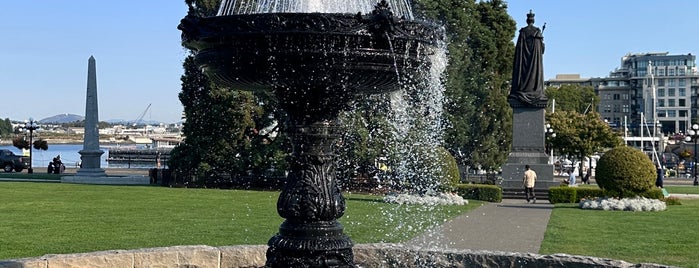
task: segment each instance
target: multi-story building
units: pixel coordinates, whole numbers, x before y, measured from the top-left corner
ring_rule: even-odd
[[[698,120],[697,110],[699,109],[699,74],[696,64],[696,56],[691,54],[681,55],[670,55],[666,52],[662,53],[650,53],[628,54],[622,57],[620,67],[611,72],[608,77],[600,78],[582,78],[578,75],[557,75],[556,79],[546,81],[547,86],[559,86],[565,84],[575,84],[593,87],[600,98],[600,102],[597,110],[605,120],[609,122],[612,127],[620,129],[626,126],[631,136],[645,136],[641,132],[641,126],[653,129],[653,112],[661,132],[667,134],[684,132],[694,122]],[[647,130],[643,133],[653,132]]]
[[[632,103],[631,116],[632,127],[637,127],[641,125],[641,113],[645,114],[646,122],[652,124],[653,112],[655,111],[656,119],[662,132],[666,134],[684,132],[697,118],[697,105],[696,100],[699,76],[696,65],[696,56],[691,54],[681,55],[669,55],[665,52],[661,53],[630,54],[623,57],[620,70],[625,70],[629,83]]]

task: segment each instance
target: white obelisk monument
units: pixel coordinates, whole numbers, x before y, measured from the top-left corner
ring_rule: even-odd
[[[96,72],[96,66],[94,57],[92,55],[88,61],[87,91],[86,98],[85,120],[83,149],[79,151],[82,161],[81,167],[77,172],[76,176],[97,177],[106,177],[105,170],[100,167],[101,161],[101,155],[105,152],[99,149],[98,108]]]

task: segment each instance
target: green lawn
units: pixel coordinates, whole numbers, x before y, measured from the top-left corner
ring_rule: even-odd
[[[693,186],[689,185],[691,186],[667,186],[663,187],[669,192],[667,193],[676,194],[699,194],[699,186]]]
[[[128,249],[184,245],[207,245],[214,246],[248,244],[266,244],[269,238],[276,233],[283,219],[276,214],[277,192],[126,186],[102,186],[46,183],[22,183],[2,182],[0,188],[0,260],[5,259],[65,253],[86,252],[114,249]],[[408,239],[428,228],[480,205],[476,200],[467,206],[441,206],[430,210],[420,206],[401,206],[377,202],[378,197],[353,194],[346,195],[347,205],[346,215],[340,220],[345,227],[345,231],[355,243],[396,242]]]
[[[583,210],[579,209],[576,204],[556,204],[555,208],[552,213],[540,252],[542,254],[564,253],[578,255],[585,255],[624,260],[635,263],[642,262],[658,263],[683,267],[699,267],[699,257],[697,245],[699,241],[699,230],[697,226],[699,218],[699,200],[682,200],[682,205],[668,206],[667,211],[657,212],[638,212]],[[671,193],[675,191],[668,189]]]
[[[60,181],[61,177],[62,176],[66,174],[58,174],[38,173],[34,173],[30,174],[24,173],[16,173],[18,172],[9,173],[1,172],[0,170],[0,178],[24,179],[32,179],[51,180],[55,180]]]

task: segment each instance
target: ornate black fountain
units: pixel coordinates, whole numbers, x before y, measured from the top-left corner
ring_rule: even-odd
[[[191,10],[178,27],[182,32],[183,45],[195,52],[195,61],[213,81],[236,90],[272,91],[287,114],[286,130],[292,140],[293,150],[290,159],[290,172],[277,204],[278,214],[285,219],[278,234],[270,239],[267,260],[267,267],[354,267],[352,242],[343,232],[343,226],[336,220],[344,214],[345,202],[336,182],[334,149],[338,144],[339,128],[335,123],[338,114],[359,94],[385,93],[399,89],[402,84],[409,84],[426,78],[420,71],[429,69],[430,57],[438,47],[445,34],[441,28],[433,24],[394,17],[386,1],[380,1],[371,14],[284,13],[250,14],[204,17],[197,16]]]

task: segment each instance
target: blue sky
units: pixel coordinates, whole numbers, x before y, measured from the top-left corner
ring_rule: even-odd
[[[177,97],[180,87],[181,65],[186,52],[180,45],[180,32],[175,28],[187,11],[183,0],[130,0],[98,1],[92,0],[46,1],[29,0],[24,1],[4,1],[0,10],[0,32],[3,36],[0,45],[0,117],[21,120],[31,117],[38,119],[62,113],[84,114],[87,70],[87,60],[92,54],[96,59],[100,119],[135,119],[152,103],[144,119],[171,122],[179,121],[182,114],[182,107]],[[537,27],[547,23],[544,34],[546,46],[544,58],[545,79],[553,78],[557,73],[578,73],[585,77],[603,77],[619,65],[621,57],[628,53],[653,52],[669,52],[673,54],[699,53],[699,31],[696,16],[699,9],[699,1],[689,0],[661,1],[609,0],[513,0],[508,2],[508,12],[517,22],[519,28],[525,26],[526,13],[531,9],[536,13]]]

